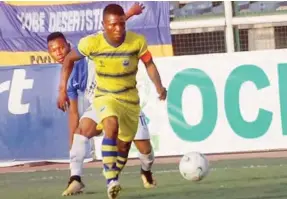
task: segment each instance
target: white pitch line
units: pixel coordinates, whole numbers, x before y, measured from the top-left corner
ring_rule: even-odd
[[[253,165],[237,167],[232,167],[216,168],[212,168],[209,170],[214,171],[226,170],[239,169],[251,169],[262,168],[266,168],[274,166],[278,166],[280,167],[287,166],[287,165],[283,164],[279,164],[281,165]],[[25,179],[25,182],[29,181],[34,182],[48,181],[55,180],[64,180],[67,178],[63,176],[55,175],[57,176],[45,176],[38,178],[33,178]],[[6,179],[0,181],[0,185],[16,183],[16,182],[21,183],[24,181],[22,180],[6,180]],[[170,169],[168,170],[154,171],[155,174],[170,173],[175,173],[180,171],[177,169]],[[87,176],[92,177],[97,177],[102,176],[102,173],[101,172],[96,174],[92,173],[88,173],[84,175],[83,176],[83,177]],[[133,172],[123,172],[120,174],[127,175],[132,175],[140,173],[135,171]]]

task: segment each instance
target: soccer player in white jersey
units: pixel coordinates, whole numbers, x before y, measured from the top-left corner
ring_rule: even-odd
[[[64,196],[77,194],[82,192],[84,188],[84,185],[81,178],[84,159],[88,150],[88,140],[101,134],[102,130],[97,128],[97,117],[91,105],[80,118],[78,108],[78,97],[79,93],[84,93],[85,97],[92,103],[94,95],[94,89],[96,85],[94,81],[94,66],[92,62],[86,59],[82,59],[77,62],[69,79],[68,89],[67,89],[69,100],[69,109],[67,109],[69,114],[70,165],[71,175],[67,188],[62,195]],[[139,158],[141,162],[141,177],[145,188],[151,188],[155,187],[156,183],[152,175],[151,168],[154,161],[154,156],[153,149],[151,145],[149,131],[146,123],[145,122],[145,115],[141,111],[138,129],[134,142],[139,152]],[[54,32],[47,37],[48,49],[49,53],[53,59],[59,63],[62,63],[66,55],[70,52],[71,48],[64,35],[60,32]],[[141,4],[135,3],[128,12],[127,19],[132,16],[140,14],[144,8]]]

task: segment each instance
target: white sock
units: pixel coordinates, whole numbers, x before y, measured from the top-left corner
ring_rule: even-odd
[[[83,164],[87,151],[89,150],[89,147],[88,138],[82,135],[76,134],[74,134],[74,137],[72,146],[70,152],[70,166],[71,176],[77,175],[78,176],[82,176]]]
[[[150,171],[154,161],[154,154],[153,150],[148,154],[143,154],[139,153],[139,158],[141,162],[141,166],[144,171]]]

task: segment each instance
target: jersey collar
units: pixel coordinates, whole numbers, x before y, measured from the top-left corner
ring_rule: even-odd
[[[126,31],[122,38],[119,44],[116,45],[111,42],[108,38],[104,32],[103,34],[104,38],[108,44],[112,46],[113,47],[117,48],[118,47],[125,41],[126,37]]]

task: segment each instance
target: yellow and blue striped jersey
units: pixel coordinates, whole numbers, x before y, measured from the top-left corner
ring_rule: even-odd
[[[95,63],[95,70],[96,74],[95,76],[97,84],[95,92],[96,97],[98,96],[109,95],[118,99],[122,101],[134,104],[139,104],[139,100],[138,91],[136,87],[136,76],[138,69],[138,63],[140,58],[148,51],[145,37],[130,31],[127,31],[123,42],[120,46],[116,47],[112,46],[106,39],[103,33],[95,35],[90,35],[81,39],[78,45],[78,49],[79,53],[92,59]]]

